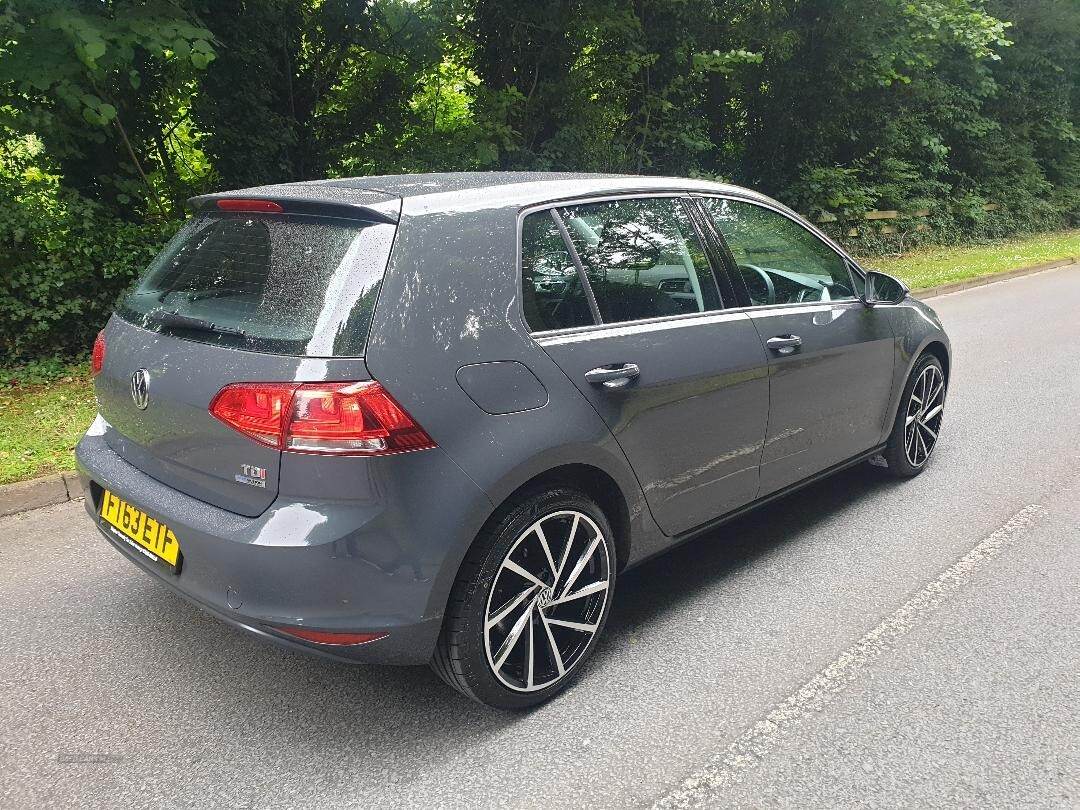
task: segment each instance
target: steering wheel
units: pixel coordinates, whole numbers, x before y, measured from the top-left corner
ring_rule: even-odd
[[[753,304],[765,304],[770,305],[776,303],[776,295],[774,282],[769,274],[764,270],[758,267],[751,265],[741,265],[739,266],[743,273],[744,279],[747,283],[747,290]],[[758,274],[764,283],[765,289],[765,301],[757,300],[754,294],[746,272],[747,270],[751,270]]]
[[[829,284],[822,284],[821,288],[814,290],[807,288],[800,289],[797,298],[797,302],[828,302],[832,300],[832,297]]]

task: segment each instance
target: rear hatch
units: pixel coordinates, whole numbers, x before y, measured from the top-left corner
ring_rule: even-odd
[[[258,515],[272,503],[277,493],[281,450],[254,440],[214,417],[208,410],[219,391],[233,383],[279,383],[368,380],[363,357],[369,323],[397,228],[390,216],[363,208],[296,206],[288,202],[230,201],[226,212],[211,198],[209,211],[198,213],[161,252],[132,291],[123,296],[104,334],[106,356],[95,386],[109,446],[125,460],[162,483],[205,502],[248,516]],[[290,213],[290,208],[302,207],[305,213]]]

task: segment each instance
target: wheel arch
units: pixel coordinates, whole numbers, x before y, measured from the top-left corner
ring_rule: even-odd
[[[938,330],[928,335],[923,335],[921,341],[917,342],[914,336],[899,341],[896,366],[894,370],[893,392],[891,401],[882,426],[881,441],[885,442],[890,434],[899,409],[904,388],[914,369],[923,356],[930,354],[937,358],[942,365],[946,386],[949,386],[951,369],[951,350],[948,338],[942,331]]]
[[[616,557],[616,573],[626,567],[638,545],[647,546],[662,535],[652,518],[637,480],[617,445],[577,443],[550,449],[511,469],[493,485],[485,488],[487,507],[475,524],[475,531],[466,528],[466,540],[455,544],[435,577],[427,608],[427,615],[443,615],[455,580],[469,551],[488,526],[503,515],[508,506],[528,490],[561,485],[578,489],[596,501],[612,524]]]
[[[936,339],[932,339],[925,345],[915,358],[911,367],[913,368],[922,356],[926,354],[930,354],[936,357],[941,363],[946,383],[948,384],[950,376],[950,364],[951,358],[948,349],[942,341]]]
[[[616,555],[616,571],[623,570],[629,557],[631,545],[630,509],[625,496],[617,481],[603,469],[587,463],[566,463],[541,472],[521,484],[502,500],[488,521],[498,518],[506,507],[528,493],[563,486],[579,490],[596,502],[611,522],[614,535],[613,539]]]

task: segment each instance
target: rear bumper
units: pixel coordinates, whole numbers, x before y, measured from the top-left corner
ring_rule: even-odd
[[[121,459],[93,429],[79,443],[75,453],[86,494],[86,509],[101,533],[121,554],[171,589],[226,622],[280,645],[341,660],[376,663],[415,664],[428,662],[439,632],[447,596],[463,555],[491,506],[477,486],[439,449],[381,459],[378,468],[367,471],[374,483],[354,499],[298,502],[279,497],[261,516],[249,518],[215,507],[162,484]],[[166,524],[177,536],[183,558],[179,575],[170,572],[103,527],[97,513],[104,487]],[[276,634],[273,628],[294,626],[327,631],[388,633],[386,637],[358,646],[327,646],[294,641]]]

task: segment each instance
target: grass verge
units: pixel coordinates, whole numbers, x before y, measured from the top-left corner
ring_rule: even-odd
[[[67,471],[74,468],[73,448],[97,412],[87,362],[66,364],[53,361],[45,361],[14,369],[0,370],[0,484],[24,480],[55,472]]]
[[[29,479],[50,473],[70,470],[74,468],[73,447],[95,416],[96,407],[86,361],[75,363],[47,360],[12,369],[0,369],[0,484]],[[1080,254],[1080,230],[1044,234],[982,246],[966,247],[923,247],[900,256],[869,259],[865,265],[896,275],[914,290],[1007,271]]]
[[[976,246],[956,247],[942,247],[926,246],[895,257],[880,257],[860,260],[864,267],[881,270],[899,278],[915,290],[976,278],[1069,257],[1080,257],[1080,229],[1068,231],[1047,233]]]

